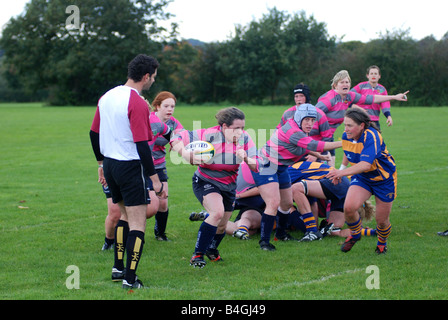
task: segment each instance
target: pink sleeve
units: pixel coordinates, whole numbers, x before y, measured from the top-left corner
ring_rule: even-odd
[[[323,141],[319,141],[318,144],[317,148],[317,152],[323,152],[324,150],[325,142]]]
[[[390,111],[390,101],[386,101],[380,104],[381,105],[381,109],[385,111]],[[388,95],[388,93],[386,89],[384,87],[384,91],[380,94],[383,95]]]
[[[170,143],[170,144],[175,141],[182,141],[185,147],[189,142],[190,144],[190,133],[187,129],[176,134],[171,138]]]

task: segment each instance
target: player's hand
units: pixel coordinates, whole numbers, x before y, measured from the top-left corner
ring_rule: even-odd
[[[246,161],[247,159],[247,154],[245,150],[243,149],[237,149],[235,155],[236,153],[237,158],[241,160],[242,161]]]
[[[98,181],[103,187],[107,187],[107,183],[105,178],[104,176],[104,172],[103,167],[99,167],[98,170]]]
[[[386,122],[389,127],[393,125],[393,121],[391,116],[388,117]]]
[[[333,169],[326,175],[326,179],[327,178],[335,185],[339,184],[341,181],[342,176],[341,171],[342,170]]]
[[[401,93],[396,95],[396,100],[401,101],[407,101],[408,99],[407,100],[407,95],[409,92],[409,90],[404,93]]]

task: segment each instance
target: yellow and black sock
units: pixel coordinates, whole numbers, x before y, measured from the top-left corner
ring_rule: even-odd
[[[128,222],[121,220],[120,219],[116,226],[115,231],[114,255],[114,268],[120,270],[124,270],[124,256],[126,245],[127,237],[128,239],[129,227]]]
[[[135,282],[135,277],[137,268],[143,251],[144,239],[145,233],[140,231],[133,230],[129,232],[127,242],[126,251],[127,255],[126,266],[126,273],[125,280],[131,284]]]

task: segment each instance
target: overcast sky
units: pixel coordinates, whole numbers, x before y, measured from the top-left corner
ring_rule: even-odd
[[[260,20],[263,14],[268,14],[268,8],[275,7],[279,10],[288,12],[292,14],[304,10],[308,18],[313,15],[317,22],[326,22],[328,34],[344,41],[357,40],[367,42],[380,36],[388,31],[409,30],[412,38],[419,40],[432,34],[439,41],[448,30],[447,8],[448,4],[447,0],[427,0],[423,1],[409,0],[389,0],[359,1],[349,0],[342,1],[330,0],[271,0],[174,0],[165,10],[176,15],[172,20],[179,24],[179,30],[181,38],[192,38],[207,42],[228,40],[233,33],[235,24],[246,25],[253,20]],[[23,13],[25,4],[31,0],[0,0],[0,28],[12,17]],[[82,23],[82,8],[80,8],[81,14]]]

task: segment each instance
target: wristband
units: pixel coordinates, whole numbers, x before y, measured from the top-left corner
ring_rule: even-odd
[[[103,168],[103,164],[97,166],[100,168]]]
[[[348,166],[343,165],[342,163],[339,169],[339,170],[343,170]]]
[[[163,190],[163,183],[161,183],[161,190],[160,188],[159,192],[155,192],[157,196],[158,195],[161,194]]]

